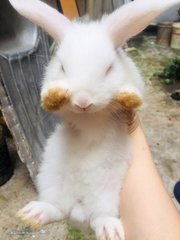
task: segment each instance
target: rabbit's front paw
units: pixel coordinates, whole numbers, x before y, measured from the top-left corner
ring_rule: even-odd
[[[32,228],[37,228],[41,227],[41,226],[55,221],[62,220],[62,214],[57,208],[50,204],[45,202],[37,201],[33,201],[28,204],[22,209],[17,213],[17,217],[21,220],[27,225]]]
[[[121,220],[117,218],[113,217],[100,217],[102,218],[97,218],[92,221],[91,224],[92,229],[95,231],[96,236],[98,240],[125,240],[125,236],[124,231]]]
[[[133,93],[125,92],[121,92],[117,95],[116,100],[117,101],[122,105],[120,106],[122,106],[126,108],[127,109],[134,109],[139,107],[142,103],[142,99],[136,94],[132,92]]]
[[[41,99],[41,106],[47,111],[55,111],[59,110],[62,105],[64,105],[65,102],[67,102],[69,97],[67,91],[59,88],[60,87],[55,87],[50,89],[46,92],[47,93],[42,94]]]

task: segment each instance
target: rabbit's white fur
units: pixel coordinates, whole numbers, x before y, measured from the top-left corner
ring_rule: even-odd
[[[44,224],[63,219],[67,217],[81,227],[90,226],[95,232],[98,239],[105,239],[105,234],[110,240],[119,239],[124,240],[124,233],[119,213],[120,195],[123,180],[130,162],[132,153],[128,130],[127,120],[119,104],[115,103],[112,99],[120,92],[134,93],[142,98],[143,83],[140,76],[133,63],[122,50],[117,49],[125,40],[141,31],[157,16],[173,4],[179,3],[179,0],[168,0],[159,2],[154,0],[150,3],[140,0],[136,0],[119,9],[101,21],[87,24],[79,23],[72,23],[66,18],[39,0],[8,0],[21,14],[45,29],[60,45],[56,54],[52,59],[46,71],[41,93],[42,99],[52,88],[60,89],[68,92],[70,101],[64,103],[57,113],[63,121],[56,129],[47,141],[37,180],[37,186],[39,194],[39,201],[33,201],[20,210],[19,215],[22,219],[33,225]]]
[[[41,216],[33,219],[43,223],[64,218],[69,217],[72,221],[81,226],[90,225],[96,233],[97,237],[102,236],[104,227],[106,227],[108,232],[113,236],[117,231],[123,240],[124,234],[119,215],[120,192],[121,186],[131,158],[130,144],[128,136],[127,124],[123,114],[119,105],[111,102],[114,96],[121,91],[132,92],[142,96],[143,83],[140,76],[133,63],[125,54],[122,50],[115,50],[113,44],[101,24],[97,22],[88,24],[78,23],[74,23],[70,31],[68,31],[59,48],[56,54],[52,59],[46,71],[45,78],[42,87],[42,96],[48,92],[51,88],[58,87],[70,91],[70,102],[64,105],[57,113],[63,119],[63,123],[57,127],[55,131],[47,141],[39,173],[37,186],[39,194],[39,198],[40,202],[33,202],[21,210],[21,214],[28,212],[30,220],[34,215]],[[88,111],[84,112],[76,108],[74,103],[82,92],[85,93],[85,99],[88,95],[90,102],[94,104]],[[112,65],[110,72],[106,73],[108,66]],[[48,208],[43,202],[53,204]],[[60,68],[63,63],[64,71]],[[56,210],[51,209],[52,205]]]
[[[71,28],[66,34],[56,54],[52,59],[45,74],[45,79],[42,88],[41,95],[45,95],[49,89],[58,86],[62,89],[66,89],[70,90],[71,96],[71,100],[73,101],[77,92],[84,91],[88,91],[91,97],[91,100],[95,105],[93,112],[107,104],[118,92],[118,90],[123,91],[128,90],[128,92],[134,92],[142,98],[143,83],[139,74],[131,59],[130,60],[121,49],[115,49],[112,41],[101,23],[97,22],[87,24],[79,23],[74,23]],[[112,70],[109,74],[106,75],[106,71],[110,65],[113,65]],[[66,72],[65,74],[61,69],[61,63]]]

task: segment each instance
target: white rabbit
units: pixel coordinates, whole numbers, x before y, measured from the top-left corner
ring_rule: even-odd
[[[127,113],[133,112],[141,103],[143,84],[141,78],[132,61],[119,49],[125,40],[140,32],[158,15],[172,5],[180,2],[176,0],[147,1],[137,0],[122,7],[100,21],[87,23],[72,22],[52,8],[37,0],[10,0],[11,4],[23,15],[43,28],[60,44],[57,52],[47,67],[41,93],[42,105],[46,110],[54,112],[64,121],[57,126],[55,131],[47,141],[37,179],[37,187],[40,200],[31,202],[18,212],[21,219],[34,226],[41,225],[67,218],[80,227],[90,228],[95,232],[97,239],[103,239],[108,236],[110,240],[119,239],[124,240],[125,236],[119,212],[120,192],[122,185],[132,154],[131,145],[128,132],[129,118]]]

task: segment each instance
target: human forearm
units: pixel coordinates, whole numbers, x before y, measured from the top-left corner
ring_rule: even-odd
[[[165,189],[153,162],[151,154],[142,130],[140,124],[136,129],[131,135],[133,143],[134,148],[133,161],[127,176],[125,180],[121,198],[121,214],[124,224],[126,235],[127,240],[180,240],[180,219],[179,214]]]

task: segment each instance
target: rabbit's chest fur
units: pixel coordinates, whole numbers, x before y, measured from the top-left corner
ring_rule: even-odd
[[[74,119],[75,126],[71,123],[65,123],[58,126],[52,136],[48,139],[42,163],[38,177],[38,184],[40,195],[43,199],[45,194],[47,196],[47,189],[49,189],[49,197],[48,201],[57,204],[71,218],[87,220],[93,215],[100,214],[110,214],[115,216],[119,216],[119,194],[123,179],[127,169],[130,157],[129,142],[128,135],[124,129],[126,127],[118,123],[118,121],[102,120],[97,115],[97,121],[93,120],[89,116],[87,122],[79,118],[79,124],[76,125],[78,119]]]

